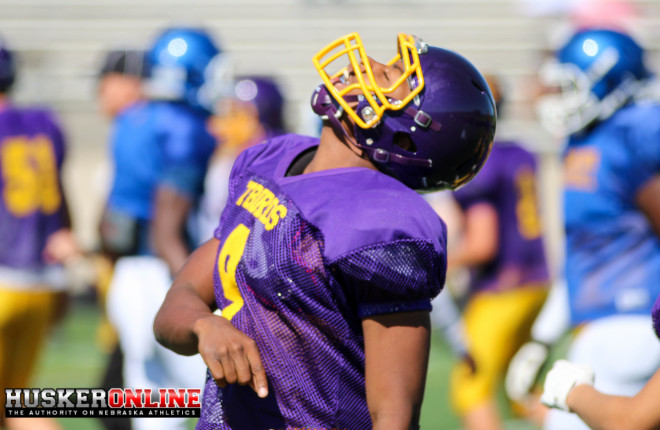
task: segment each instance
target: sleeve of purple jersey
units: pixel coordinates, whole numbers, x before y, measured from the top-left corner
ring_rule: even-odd
[[[333,264],[337,277],[347,290],[349,295],[354,298],[360,318],[389,313],[425,310],[431,310],[431,300],[440,293],[444,284],[446,272],[446,256],[444,252],[439,252],[431,242],[418,239],[403,239],[392,242],[372,245],[354,251],[340,258]]]
[[[654,327],[655,332],[657,337],[660,339],[660,297],[659,295],[652,309],[652,316]]]

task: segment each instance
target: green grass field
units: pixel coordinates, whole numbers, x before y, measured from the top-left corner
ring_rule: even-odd
[[[67,317],[50,338],[45,352],[41,358],[33,386],[58,388],[83,387],[93,387],[99,384],[106,357],[99,349],[96,339],[96,333],[99,316],[97,308],[92,304],[76,300]],[[460,428],[460,422],[449,408],[447,389],[452,358],[448,349],[442,340],[436,337],[433,341],[426,392],[422,416],[421,428],[427,430],[455,430]],[[102,430],[98,420],[86,418],[65,418],[58,420],[65,430]],[[507,420],[507,430],[534,430],[537,429],[524,421],[510,419],[510,413],[501,400],[503,413]]]

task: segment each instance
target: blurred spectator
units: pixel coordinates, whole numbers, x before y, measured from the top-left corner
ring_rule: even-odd
[[[16,106],[10,102],[9,94],[17,74],[15,56],[0,38],[0,388],[0,427],[5,419],[5,387],[29,387],[36,362],[49,330],[63,316],[67,302],[66,279],[62,264],[77,254],[77,246],[71,231],[67,203],[60,176],[65,154],[65,141],[60,127],[52,112],[44,108]],[[5,424],[10,428],[50,429],[58,427],[54,419],[10,418]]]
[[[146,100],[135,103],[121,111],[115,121],[112,139],[112,156],[114,163],[114,178],[101,225],[103,251],[117,258],[107,300],[108,316],[117,329],[124,358],[124,382],[127,387],[156,389],[177,387],[202,388],[205,378],[205,366],[200,356],[188,357],[179,356],[156,344],[152,329],[153,319],[171,283],[171,276],[182,267],[189,253],[199,241],[193,223],[209,159],[215,148],[215,140],[206,129],[218,81],[213,80],[224,67],[223,55],[205,30],[190,28],[169,28],[157,37],[148,54],[150,74],[144,85]],[[185,418],[133,418],[133,429],[156,429],[185,428]]]

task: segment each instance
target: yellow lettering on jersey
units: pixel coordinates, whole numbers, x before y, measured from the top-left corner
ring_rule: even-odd
[[[276,226],[280,219],[284,218],[287,214],[287,208],[282,205],[276,205],[270,212],[269,218],[267,223],[265,223],[265,230],[272,230]]]
[[[57,164],[52,142],[46,135],[39,135],[32,138],[21,136],[9,138],[0,143],[0,158],[5,185],[2,191],[2,196],[9,212],[18,217],[26,216],[36,211],[40,211],[45,214],[53,214],[59,209],[62,201],[58,177]]]
[[[597,186],[597,180],[596,176],[600,163],[600,154],[595,148],[574,148],[569,151],[566,156],[564,162],[564,183],[566,188],[588,191],[593,191]]]
[[[233,302],[222,309],[222,316],[230,320],[244,306],[244,300],[240,292],[236,278],[236,272],[238,264],[243,255],[250,231],[248,227],[240,223],[227,237],[221,249],[217,262],[217,266],[224,296],[228,300]]]
[[[287,209],[284,205],[280,204],[279,200],[272,191],[257,182],[249,181],[245,190],[237,200],[236,205],[241,206],[253,215],[264,225],[266,230],[272,230],[287,213]]]

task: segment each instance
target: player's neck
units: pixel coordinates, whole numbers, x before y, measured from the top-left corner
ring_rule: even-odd
[[[303,173],[309,173],[337,168],[354,167],[363,167],[375,170],[375,166],[367,159],[362,157],[362,151],[354,145],[346,141],[346,137],[337,135],[330,126],[324,126],[322,130],[318,149],[314,157],[305,169]]]
[[[8,97],[4,94],[1,94],[0,92],[0,110],[3,110],[8,106],[9,102],[9,101]]]

